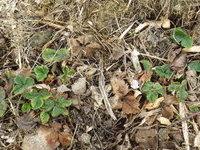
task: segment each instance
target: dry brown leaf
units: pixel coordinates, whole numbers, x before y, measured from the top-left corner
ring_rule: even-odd
[[[172,119],[174,116],[174,114],[172,106],[165,106],[162,110],[161,112],[163,117],[164,117],[168,119]]]
[[[111,84],[113,91],[113,92],[117,97],[121,98],[126,95],[129,91],[128,86],[123,79],[117,78],[118,77],[114,77],[112,78],[111,79]]]
[[[189,87],[189,94],[188,99],[191,101],[196,101],[198,98],[196,93],[198,93],[198,88],[195,88],[198,86],[197,73],[193,70],[188,69],[186,72],[186,77]]]
[[[85,94],[86,88],[86,78],[79,78],[73,85],[72,83],[71,89],[72,87],[72,91],[75,92],[73,93],[77,95],[81,95]]]
[[[167,125],[171,125],[171,124],[170,120],[164,117],[158,117],[157,119],[161,124],[169,126]]]
[[[36,124],[39,120],[35,117],[35,113],[34,112],[30,112],[30,113],[22,115],[22,116],[16,118],[16,123],[19,129],[21,129],[25,131],[29,131],[33,129],[37,124]]]
[[[151,72],[145,72],[140,76],[139,80],[141,84],[145,83],[146,81],[150,80],[153,73]]]
[[[200,52],[200,46],[193,46],[189,48],[187,48],[181,49],[185,52]]]
[[[70,133],[66,132],[61,132],[58,136],[59,141],[62,146],[69,146],[71,144],[72,136]]]
[[[140,112],[140,110],[139,105],[140,107],[139,99],[135,98],[134,95],[135,94],[129,93],[131,94],[127,94],[122,100],[122,112],[126,114],[136,114]]]
[[[172,70],[176,71],[178,74],[183,74],[184,72],[185,67],[186,65],[187,59],[186,58],[187,54],[183,53],[181,54],[176,58],[175,59],[172,63],[171,66]]]
[[[122,107],[122,103],[121,99],[118,98],[120,97],[114,96],[109,99],[112,107],[112,109],[121,109]]]
[[[101,50],[102,48],[102,46],[96,42],[93,42],[91,43],[85,46],[87,47],[84,48],[85,56],[88,57],[92,57],[97,50]]]
[[[139,129],[136,133],[134,137],[135,137],[135,141],[144,149],[157,149],[157,144],[154,144],[158,142],[157,133],[158,132],[154,129]]]
[[[69,48],[70,46],[72,56],[76,56],[80,54],[81,57],[83,55],[87,57],[92,57],[96,51],[102,49],[102,46],[96,42],[95,41],[94,36],[90,35],[83,35],[76,38],[71,38],[68,40]]]
[[[35,149],[42,150],[54,150],[61,144],[58,141],[58,137],[56,133],[55,135],[55,131],[51,128],[46,127],[42,126],[37,130],[37,134],[35,135],[26,135],[23,140],[22,147],[23,150],[31,150]]]
[[[164,97],[161,97],[157,99],[156,98],[155,102],[149,102],[145,107],[145,109],[150,110],[155,109],[159,107],[162,101],[163,102],[164,101]]]
[[[168,53],[168,56],[167,57],[170,62],[173,62],[178,55],[180,54],[182,49],[180,48],[176,48],[177,45],[174,45]]]
[[[81,47],[79,43],[76,39],[72,38],[71,37],[68,41],[68,45],[69,45],[71,51],[71,55],[73,56],[77,56],[81,51]]]
[[[170,104],[174,105],[178,105],[179,102],[176,96],[174,95],[165,95],[164,98],[164,103],[167,105],[172,105]]]

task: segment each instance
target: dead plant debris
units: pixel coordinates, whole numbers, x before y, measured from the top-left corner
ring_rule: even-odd
[[[0,114],[0,146],[2,150],[13,149],[31,150],[36,149],[44,150],[65,149],[73,150],[82,149],[126,150],[135,149],[139,150],[144,149],[180,149],[195,150],[200,148],[200,119],[199,115],[200,109],[200,38],[200,31],[199,27],[200,21],[200,3],[196,0],[157,1],[151,0],[106,0],[102,1],[72,0],[30,0],[18,1],[2,0],[0,4]]]

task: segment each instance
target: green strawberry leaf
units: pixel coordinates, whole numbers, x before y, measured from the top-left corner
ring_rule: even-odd
[[[21,108],[21,111],[24,112],[29,112],[30,111],[32,107],[31,107],[30,103],[24,103]]]
[[[153,102],[158,98],[158,94],[155,92],[156,93],[152,92],[149,92],[147,95],[147,99],[149,102]]]
[[[180,83],[178,82],[173,82],[168,86],[168,90],[171,92],[174,92],[178,90],[180,86]]]
[[[31,77],[27,77],[20,75],[19,75],[15,77],[14,82],[15,84],[13,89],[13,93],[16,94],[21,94],[28,88],[34,85],[34,81]]]
[[[41,108],[43,106],[44,102],[43,100],[39,98],[36,98],[31,100],[31,105],[34,110]]]
[[[173,74],[172,70],[171,70],[169,65],[167,64],[165,64],[161,66],[156,66],[154,70],[155,70],[156,74],[160,76],[161,77],[167,78],[167,79],[171,78]]]
[[[186,90],[187,84],[186,80],[183,80],[180,84],[179,82],[175,82],[171,83],[168,87],[168,90],[171,92],[175,92],[177,96],[178,99],[183,102],[184,101],[186,100],[188,96],[188,92]]]
[[[181,86],[177,92],[177,96],[179,99],[179,100],[183,102],[187,99],[188,95],[187,91],[186,91],[185,87]]]
[[[72,101],[71,100],[67,100],[62,97],[57,100],[58,102],[59,107],[65,108],[70,106],[72,103]]]
[[[6,111],[8,106],[6,102],[3,100],[4,101],[0,101],[0,117],[3,117]]]
[[[48,99],[50,100],[46,100],[44,103],[44,106],[43,106],[46,112],[47,111],[51,111],[55,105],[54,100]]]
[[[200,60],[195,60],[191,62],[190,62],[188,66],[189,68],[197,72],[200,72]]]
[[[148,101],[153,102],[157,99],[159,95],[164,95],[164,90],[162,86],[158,83],[154,83],[150,81],[149,81],[145,83],[142,88],[142,92],[145,93]]]
[[[52,117],[57,117],[62,114],[64,113],[65,109],[57,106],[55,106],[52,111],[51,113]]]
[[[31,92],[27,92],[22,95],[27,99],[31,100],[35,99],[39,99],[46,100],[52,96],[52,93],[48,92],[48,90],[44,89],[43,89],[39,91],[38,91],[35,89],[34,88]]]
[[[42,66],[38,66],[34,68],[34,72],[36,76],[37,81],[43,81],[46,77],[47,79],[47,77],[49,70],[47,66],[41,65]]]
[[[63,73],[60,77],[62,82],[64,83],[68,82],[69,79],[75,74],[75,70],[71,68],[70,68],[67,66],[63,67],[62,70]]]
[[[180,28],[175,28],[173,31],[172,38],[175,42],[179,44],[183,47],[188,48],[192,46],[193,42],[192,38],[182,29]]]
[[[40,119],[42,123],[42,124],[46,124],[49,120],[50,119],[50,115],[46,112],[44,112],[44,111],[40,113]]]
[[[147,60],[142,60],[139,62],[141,62],[144,68],[144,70],[149,71],[151,71],[153,66],[151,62]]]
[[[53,49],[48,48],[44,50],[42,54],[42,57],[45,61],[50,62],[59,62],[69,57],[69,49],[65,48],[63,48],[59,50],[57,50],[57,51]]]

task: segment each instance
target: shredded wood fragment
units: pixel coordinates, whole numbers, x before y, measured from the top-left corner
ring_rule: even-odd
[[[102,96],[106,109],[113,120],[116,120],[116,117],[114,113],[113,112],[112,107],[108,99],[107,92],[106,94],[105,87],[105,78],[103,74],[103,73],[102,69],[100,72],[99,81],[99,86],[100,92]]]
[[[182,126],[183,138],[184,136],[186,150],[190,150],[189,139],[188,126],[186,120],[183,120],[182,122]],[[181,102],[179,104],[179,111],[181,119],[185,118],[186,117],[185,108],[185,104]]]
[[[140,73],[142,70],[141,66],[140,65],[139,58],[138,57],[140,53],[139,53],[135,47],[134,47],[133,51],[131,53],[131,60],[136,72],[136,73]]]

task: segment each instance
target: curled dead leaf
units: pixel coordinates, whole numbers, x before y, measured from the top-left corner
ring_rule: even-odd
[[[140,76],[139,81],[142,85],[143,84],[151,79],[153,73],[151,72],[145,72]]]
[[[84,35],[80,36],[76,38],[71,38],[68,40],[69,48],[70,46],[72,56],[76,56],[80,54],[81,56],[83,55],[87,57],[92,57],[96,51],[102,49],[102,46],[96,42],[94,36],[90,35]]]
[[[113,92],[117,97],[121,98],[127,94],[129,90],[128,87],[128,86],[123,79],[121,79],[117,77],[113,77],[112,79],[111,77],[111,84],[113,91]]]
[[[59,133],[58,137],[59,141],[62,146],[69,146],[71,144],[72,136],[70,133],[66,132],[63,132]]]
[[[172,106],[170,105],[171,106],[167,106],[163,107],[163,108],[161,112],[163,117],[167,118],[168,119],[172,119],[174,116],[174,112]]]
[[[178,105],[179,102],[176,96],[174,95],[165,95],[164,98],[164,103],[165,105],[169,105],[173,104],[174,105]]]
[[[157,99],[156,98],[155,102],[149,102],[145,107],[145,109],[150,110],[155,109],[159,107],[162,101],[163,102],[164,101],[164,97],[161,97]]]
[[[186,65],[187,59],[186,58],[187,54],[183,53],[181,54],[176,58],[175,59],[172,63],[171,66],[172,70],[176,71],[178,74],[183,74],[184,72],[185,67]]]
[[[135,94],[129,93],[131,94],[127,94],[122,100],[122,112],[126,114],[136,114],[140,112],[140,110],[139,105],[140,107],[139,99],[135,98],[134,95]]]
[[[169,126],[167,125],[171,125],[171,124],[170,120],[164,117],[158,117],[157,119],[161,124]]]

